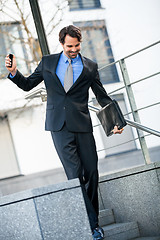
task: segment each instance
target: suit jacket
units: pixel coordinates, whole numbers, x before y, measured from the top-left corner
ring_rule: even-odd
[[[56,74],[56,69],[59,58],[61,53],[55,54],[43,56],[41,61],[38,66],[35,70],[29,77],[24,77],[18,70],[14,78],[7,77],[19,87],[25,91],[28,91],[32,89],[44,80],[46,88],[47,94],[47,106],[46,113],[45,130],[52,131],[59,131],[63,126],[65,121],[69,131],[76,132],[93,132],[92,124],[88,107],[88,102],[89,88],[91,88],[95,95],[100,105],[103,107],[107,104],[112,101],[110,97],[107,94],[100,81],[99,77],[98,68],[97,64],[89,59],[84,57],[80,55],[82,60],[83,65],[83,69],[81,74],[77,80],[72,86],[67,93],[65,91],[59,79]]]

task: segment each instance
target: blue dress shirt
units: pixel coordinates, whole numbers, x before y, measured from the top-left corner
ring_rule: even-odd
[[[64,85],[64,81],[65,73],[69,64],[68,59],[68,58],[64,53],[63,51],[61,55],[62,56],[60,56],[58,64],[57,63],[56,73],[62,85],[63,87]],[[71,65],[72,63],[73,73],[73,82],[74,84],[76,80],[77,80],[81,73],[83,69],[83,65],[80,55],[78,54],[76,58],[72,58],[72,62]]]
[[[14,77],[16,74],[13,76],[10,72],[9,76],[12,78],[14,78]]]

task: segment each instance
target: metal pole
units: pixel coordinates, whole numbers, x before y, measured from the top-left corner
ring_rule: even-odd
[[[140,123],[140,120],[135,100],[134,95],[132,88],[131,84],[130,86],[130,81],[126,65],[124,59],[121,59],[119,62],[123,78],[126,89],[126,90],[128,97],[131,109],[133,115],[134,121]],[[137,129],[137,132],[138,136],[142,151],[145,160],[145,164],[149,164],[151,163],[149,153],[146,142],[144,136],[143,132],[142,131]]]
[[[37,33],[39,42],[40,43],[40,47],[42,52],[42,55],[46,55],[50,53],[48,45],[46,36],[43,23],[40,10],[38,2],[38,0],[29,0],[30,5],[33,17],[34,20]]]

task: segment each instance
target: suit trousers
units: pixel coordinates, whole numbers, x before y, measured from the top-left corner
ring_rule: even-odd
[[[76,132],[69,132],[65,123],[63,127],[60,131],[55,132],[51,132],[52,137],[55,147],[63,166],[68,179],[68,180],[76,178],[79,178],[81,185],[85,203],[92,231],[98,225],[98,215],[99,211],[98,196],[98,170],[97,166],[98,162],[98,157],[97,155],[95,142],[92,131],[88,133]]]

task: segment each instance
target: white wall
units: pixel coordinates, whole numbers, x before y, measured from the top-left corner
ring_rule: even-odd
[[[101,2],[105,8],[105,12],[107,26],[115,57],[117,59],[121,58],[154,42],[158,41],[160,38],[160,32],[159,28],[160,24],[159,12],[160,6],[160,0],[120,0],[122,1],[116,0],[102,0]]]
[[[9,114],[10,125],[16,151],[21,173],[26,174],[35,173],[33,172],[43,171],[54,168],[61,167],[61,164],[54,147],[53,144],[50,132],[44,131],[45,113],[45,106],[43,105],[41,106],[27,109],[21,113],[18,111]]]
[[[92,10],[65,12],[64,16],[64,20],[48,39],[51,52],[56,51],[57,52],[61,50],[61,48],[58,42],[58,33],[61,28],[76,21],[103,20],[105,19],[115,60],[117,60],[127,55],[159,40],[160,38],[160,20],[159,16],[160,2],[159,0],[101,0],[103,8],[98,10]],[[42,171],[61,166],[59,159],[53,146],[52,140],[49,132],[44,132],[45,110],[45,106],[40,106],[40,107],[24,111],[17,117],[17,112],[9,113],[9,117],[12,134],[20,167],[22,173],[27,174],[34,172]],[[128,70],[131,81],[137,80],[159,70],[160,50],[160,44],[143,53],[136,55],[136,56],[126,60]],[[159,93],[160,85],[159,75],[156,77],[152,78],[133,87],[135,95],[137,106],[142,107],[148,104],[160,101]],[[158,106],[140,112],[141,122],[145,125],[156,129],[160,131],[159,121],[160,117],[159,104]],[[0,87],[6,83],[6,87],[1,92],[1,100],[5,102],[7,98],[6,91],[10,99],[16,88],[12,83],[3,82]],[[148,146],[151,147],[159,145],[160,141],[158,137],[148,137],[147,140]],[[104,86],[109,93],[112,90],[117,86],[121,85],[121,82]],[[103,149],[103,144],[99,137],[98,133],[95,132],[98,149]],[[48,8],[44,9],[42,8],[41,1],[39,1],[42,9],[42,15],[45,24],[47,15],[43,14]],[[19,90],[17,97],[21,98],[25,96],[26,92],[22,94]],[[100,157],[103,157],[103,153],[100,153]],[[129,109],[128,100],[126,103]],[[95,118],[92,122],[96,123]],[[10,91],[8,94],[8,87]]]

